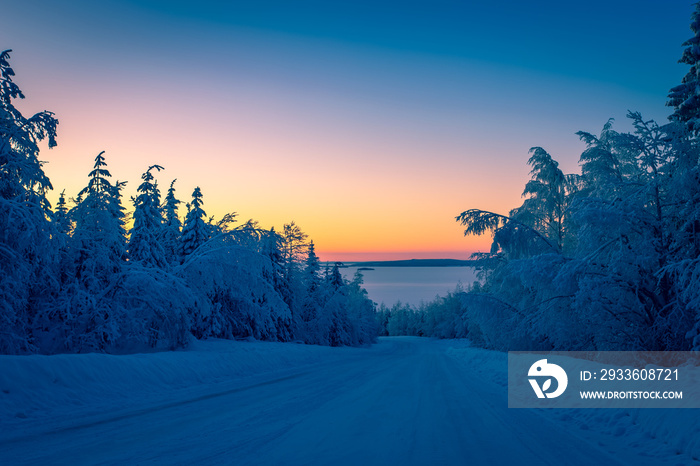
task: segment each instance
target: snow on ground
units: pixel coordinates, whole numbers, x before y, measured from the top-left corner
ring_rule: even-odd
[[[126,355],[91,354],[74,354],[18,356],[0,355],[0,432],[9,427],[16,429],[36,421],[42,423],[49,419],[78,414],[82,416],[149,405],[194,394],[201,395],[202,386],[212,390],[222,390],[232,384],[256,383],[252,376],[273,373],[283,377],[288,370],[321,363],[325,364],[363,355],[369,350],[365,348],[333,348],[300,344],[251,341],[212,340],[195,341],[187,350]]]
[[[0,464],[303,464],[595,464],[678,465],[691,463],[697,451],[698,425],[692,410],[536,410],[507,408],[506,354],[473,348],[464,340],[435,340],[403,337],[382,339],[370,348],[333,348],[283,343],[221,341],[203,341],[184,351],[116,356],[96,354],[43,356],[0,356]]]
[[[570,426],[574,426],[584,433],[588,431],[606,436],[599,439],[600,443],[624,443],[650,457],[668,457],[672,462],[675,455],[678,465],[685,464],[689,461],[697,462],[700,458],[700,418],[694,409],[557,409],[547,410],[537,410],[544,416],[548,416]],[[507,366],[507,353],[473,348],[467,340],[454,340],[449,343],[448,354],[457,359],[466,367],[501,387],[503,391],[507,390],[508,381]]]

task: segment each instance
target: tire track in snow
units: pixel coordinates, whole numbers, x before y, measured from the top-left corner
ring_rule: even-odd
[[[310,372],[306,371],[242,387],[238,387],[183,400],[175,401],[156,406],[136,410],[126,413],[112,416],[93,421],[81,423],[41,432],[3,439],[0,439],[0,446],[38,439],[48,436],[87,429],[94,427],[154,413],[203,401],[217,398],[258,388],[279,383],[306,375]]]

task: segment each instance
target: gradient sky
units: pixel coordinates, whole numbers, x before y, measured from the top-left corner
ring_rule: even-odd
[[[254,218],[267,228],[295,221],[314,241],[323,260],[434,257],[466,258],[473,251],[489,249],[490,238],[464,237],[454,217],[470,207],[505,213],[522,202],[521,194],[528,177],[528,149],[542,145],[569,172],[577,171],[582,146],[575,131],[599,132],[608,118],[615,118],[617,130],[629,130],[625,117],[628,108],[663,123],[670,112],[665,106],[668,90],[680,82],[688,67],[677,63],[690,32],[691,2],[674,0],[528,1],[253,1],[245,2],[4,0],[0,47],[13,49],[11,62],[27,99],[17,105],[27,114],[48,108],[59,118],[59,147],[41,153],[55,190],[74,197],[85,184],[95,156],[104,149],[113,179],[128,180],[127,200],[134,193],[143,171],[153,163],[166,167],[157,176],[163,193],[175,177],[178,198],[188,201],[195,186],[201,186],[208,214],[218,217],[235,210],[242,220]]]

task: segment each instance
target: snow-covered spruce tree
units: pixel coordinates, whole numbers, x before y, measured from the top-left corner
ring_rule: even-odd
[[[338,346],[349,344],[349,336],[347,332],[347,297],[345,283],[337,288],[331,286],[328,282],[324,282],[321,287],[317,288],[313,296],[305,295],[306,300],[303,310],[308,321],[302,319],[302,328],[304,329],[303,340],[307,343],[328,346]]]
[[[162,236],[163,221],[160,209],[160,194],[151,172],[163,168],[154,164],[143,174],[136,198],[132,198],[135,207],[134,222],[129,243],[129,261],[122,263],[120,268],[114,271],[100,290],[86,293],[92,300],[94,320],[102,324],[93,332],[89,326],[77,350],[88,349],[111,352],[129,352],[156,349],[172,349],[186,345],[190,337],[191,315],[199,314],[200,304],[195,295],[180,278],[163,270],[168,264],[158,238]],[[114,187],[105,189],[113,195],[107,197],[109,211],[116,224],[119,236],[123,238],[124,213],[120,200],[122,183],[117,183]]]
[[[62,293],[53,302],[48,316],[59,316],[62,325],[42,325],[42,331],[37,333],[41,351],[49,353],[62,352],[106,352],[117,353],[177,348],[186,344],[190,337],[190,315],[197,312],[199,304],[195,295],[180,278],[153,266],[151,262],[142,258],[126,261],[125,214],[121,201],[121,191],[125,182],[112,184],[104,156],[101,152],[97,157],[86,188],[81,191],[75,206],[69,213],[75,227],[67,245],[63,260]],[[153,196],[151,200],[142,198],[136,202],[137,206],[158,206],[156,187],[142,187],[138,194]],[[145,220],[142,212],[138,214],[141,228]]]
[[[531,179],[526,185],[522,196],[528,196],[523,205],[510,215],[531,226],[543,235],[555,246],[557,251],[563,251],[564,247],[565,233],[564,221],[568,205],[569,195],[571,190],[566,177],[559,167],[557,162],[541,147],[533,147],[530,151],[531,156],[527,163],[532,167],[531,173]]]
[[[14,72],[9,63],[11,50],[5,50],[0,55],[0,353],[20,353],[34,350],[32,333],[33,321],[46,298],[54,292],[56,283],[54,266],[56,262],[56,249],[53,244],[54,226],[48,220],[51,214],[46,192],[52,188],[39,160],[39,142],[47,138],[49,148],[56,146],[56,133],[58,121],[51,112],[44,111],[27,118],[13,105],[13,100],[25,98],[20,89],[13,81]]]
[[[188,210],[180,239],[180,256],[182,261],[191,254],[209,238],[209,229],[207,223],[205,222],[206,214],[202,207],[203,203],[203,196],[199,187],[196,187],[192,195],[192,201],[188,205]]]
[[[619,191],[626,185],[624,180],[634,176],[638,171],[637,162],[628,142],[628,135],[621,134],[613,129],[613,119],[609,119],[598,136],[588,132],[580,131],[576,133],[582,142],[586,143],[586,148],[580,156],[581,175],[575,177],[579,189],[578,197],[612,198],[625,195]]]
[[[690,25],[693,36],[684,43],[685,49],[679,62],[691,66],[680,85],[671,89],[667,105],[674,108],[674,113],[668,118],[679,125],[675,127],[668,125],[664,128],[676,151],[669,177],[672,181],[668,184],[669,200],[669,209],[676,210],[676,222],[670,238],[671,259],[663,270],[665,278],[669,279],[677,305],[672,315],[690,318],[696,322],[687,334],[691,347],[696,350],[700,349],[700,177],[700,151],[698,137],[700,131],[700,4],[696,2]],[[686,135],[685,131],[690,132],[691,136]]]
[[[689,130],[696,135],[700,132],[700,69],[699,65],[700,59],[700,3],[695,3],[695,10],[692,14],[690,28],[694,35],[683,44],[685,48],[679,62],[690,65],[690,69],[683,78],[681,84],[671,89],[668,98],[667,105],[674,108],[673,114],[668,118],[672,121],[677,121],[686,124]]]
[[[126,242],[124,224],[124,211],[120,201],[123,182],[112,185],[104,156],[102,151],[95,159],[93,169],[89,174],[88,184],[79,194],[75,205],[68,214],[75,227],[62,253],[61,294],[53,301],[49,315],[58,317],[61,325],[41,325],[41,352],[88,351],[104,351],[119,335],[118,317],[110,301],[101,297],[102,292],[112,284],[115,277],[123,268],[126,256]]]
[[[700,142],[697,137],[689,137],[685,125],[666,125],[666,129],[675,154],[667,177],[669,182],[665,186],[663,192],[667,193],[662,202],[666,219],[665,223],[671,226],[665,236],[668,246],[666,265],[659,274],[660,278],[666,281],[671,292],[671,299],[669,307],[657,320],[657,326],[673,327],[676,334],[683,330],[682,320],[691,319],[690,329],[685,335],[688,343],[693,350],[700,350],[700,164]],[[667,332],[666,339],[670,337],[671,332]]]
[[[157,185],[151,172],[154,169],[159,171],[163,168],[158,165],[152,165],[142,176],[142,182],[137,189],[137,197],[132,199],[135,208],[133,213],[134,223],[130,233],[128,248],[130,260],[139,261],[143,264],[163,268],[168,264],[164,251],[158,239],[162,236],[163,220],[160,209],[160,195]]]
[[[343,265],[339,262],[335,262],[333,267],[331,270],[329,275],[327,275],[327,280],[332,288],[337,289],[341,288],[345,284],[341,273],[340,272],[340,265]]]
[[[89,179],[88,184],[79,194],[79,202],[69,213],[75,225],[71,241],[74,258],[75,277],[84,285],[87,290],[94,291],[102,289],[109,280],[112,274],[120,270],[126,257],[126,239],[124,225],[124,210],[121,204],[121,190],[123,183],[112,184],[109,180],[111,176],[102,151],[96,156],[93,169],[88,175]]]
[[[130,219],[130,215],[126,210],[122,202],[122,192],[128,182],[116,180],[112,188],[108,206],[110,212],[112,216],[116,221],[117,229],[119,237],[126,239],[126,224]]]
[[[348,335],[341,331],[348,326],[340,322],[345,320],[347,299],[346,284],[339,270],[340,263],[336,262],[331,270],[310,294],[307,286],[303,286],[304,298],[300,313],[302,337],[305,342],[313,344],[337,346],[347,343]]]
[[[57,276],[60,283],[66,283],[74,274],[73,266],[69,251],[69,245],[74,225],[70,214],[70,210],[67,203],[64,189],[61,193],[53,215],[53,222],[57,231],[56,242],[56,246],[59,258],[59,271]]]
[[[320,269],[320,261],[315,252],[315,246],[313,240],[309,244],[307,253],[307,257],[304,272],[304,278],[308,292],[311,292],[319,286],[320,275],[319,277]]]
[[[54,212],[54,222],[59,233],[65,235],[69,235],[72,231],[73,226],[68,213],[69,211],[65,196],[65,189],[61,193]]]
[[[322,299],[319,292],[319,288],[321,284],[319,275],[320,269],[320,262],[318,257],[315,252],[315,247],[312,240],[308,247],[307,257],[304,268],[302,279],[305,291],[305,298],[302,311],[302,320],[307,322],[315,319]]]
[[[292,339],[294,335],[298,333],[298,318],[297,301],[291,285],[287,278],[285,267],[281,251],[282,238],[276,233],[274,227],[267,231],[261,230],[262,234],[260,238],[261,252],[264,256],[268,258],[270,266],[264,270],[264,278],[270,282],[277,293],[287,305],[290,311],[289,315],[279,315],[277,324],[278,338],[282,341],[287,341]]]
[[[164,251],[166,259],[170,264],[175,264],[179,263],[179,248],[182,223],[178,214],[178,205],[182,202],[175,197],[175,190],[174,185],[177,180],[175,178],[171,183],[166,195],[162,209],[165,217],[163,226],[159,239]]]
[[[301,287],[299,291],[303,294],[299,314],[298,332],[300,337],[309,342],[320,344],[325,341],[325,337],[321,336],[325,331],[318,326],[323,319],[320,319],[322,310],[329,297],[331,289],[326,283],[322,283],[319,273],[320,271],[320,262],[315,252],[315,246],[312,240],[308,246],[306,259],[301,277]]]
[[[362,274],[358,272],[352,282],[346,282],[340,274],[336,263],[335,270],[338,274],[331,273],[326,280],[321,281],[315,293],[317,300],[317,313],[315,319],[308,323],[309,333],[306,337],[309,343],[334,346],[340,346],[344,345],[357,346],[375,342],[380,330],[378,324],[375,306],[362,286]]]
[[[375,305],[368,297],[367,292],[363,287],[363,276],[361,272],[357,271],[353,280],[348,286],[347,295],[347,306],[348,332],[349,340],[343,344],[354,346],[364,345],[376,342],[379,331]]]

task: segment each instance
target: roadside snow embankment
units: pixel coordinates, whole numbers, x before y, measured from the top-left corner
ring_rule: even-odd
[[[694,409],[614,409],[537,409],[540,414],[569,425],[574,425],[583,432],[601,433],[646,452],[652,456],[664,456],[670,454],[687,455],[697,462],[700,458],[700,418]],[[490,381],[507,391],[508,381],[507,367],[508,363],[508,353],[471,347],[467,340],[454,340],[449,343],[448,354],[462,363],[482,379]]]
[[[91,354],[77,354],[14,356],[0,355],[0,426],[7,428],[67,415],[82,417],[136,408],[150,404],[198,396],[234,386],[258,383],[259,378],[272,373],[281,377],[306,366],[331,363],[356,357],[377,349],[340,347],[332,348],[299,344],[250,341],[207,340],[194,342],[190,348],[181,351],[125,355]]]

